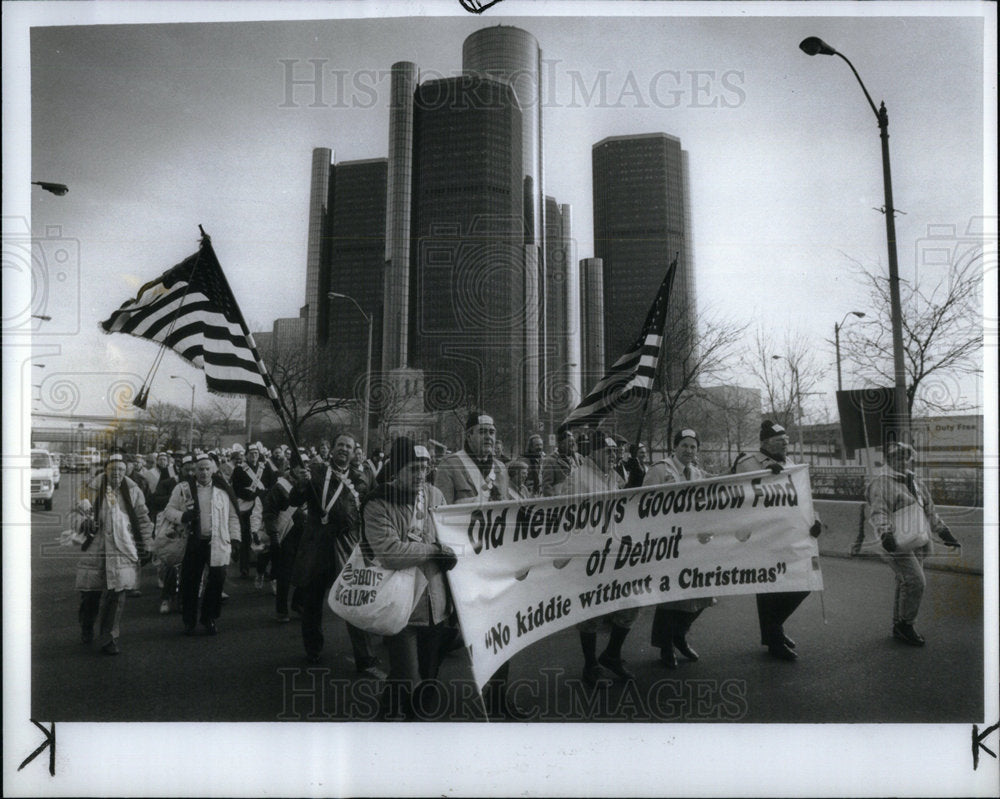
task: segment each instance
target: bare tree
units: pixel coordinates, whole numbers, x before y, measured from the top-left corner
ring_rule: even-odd
[[[288,412],[288,424],[297,440],[303,424],[311,418],[334,411],[357,408],[359,400],[353,396],[333,396],[333,389],[339,383],[344,372],[340,365],[334,348],[317,348],[311,351],[303,347],[286,347],[277,349],[269,348],[263,356],[271,378]]]
[[[981,373],[983,338],[981,299],[983,279],[982,251],[972,250],[952,265],[950,273],[928,290],[918,281],[900,283],[901,316],[908,409],[912,416],[913,410],[936,412],[962,410],[977,406],[973,403],[961,403],[953,390],[941,390],[951,376]],[[888,278],[852,260],[859,280],[868,292],[870,305],[876,313],[849,328],[842,338],[842,353],[860,376],[874,382],[892,385],[895,378]]]
[[[664,351],[661,357],[654,385],[655,402],[650,403],[649,419],[646,425],[647,444],[651,449],[658,445],[663,447],[670,442],[676,421],[683,415],[688,405],[698,397],[704,384],[721,382],[735,360],[742,337],[748,325],[702,314],[699,330],[694,330],[683,314],[668,320],[664,332]]]
[[[824,375],[825,371],[817,361],[814,350],[807,337],[797,331],[788,330],[780,342],[776,341],[771,332],[758,327],[751,350],[747,355],[748,367],[763,387],[763,398],[764,410],[768,417],[789,429],[796,428],[801,421],[798,416],[806,398]]]
[[[158,401],[149,404],[143,412],[142,417],[155,433],[156,439],[155,446],[181,446],[182,442],[186,442],[190,411],[168,402]]]
[[[239,403],[228,399],[214,398],[208,407],[198,408],[195,413],[195,426],[201,446],[217,445],[221,436],[232,433],[239,432],[243,427],[243,421]]]

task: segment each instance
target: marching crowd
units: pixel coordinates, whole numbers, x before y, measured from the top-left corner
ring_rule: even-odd
[[[259,444],[205,452],[164,452],[145,455],[111,453],[102,472],[89,482],[75,510],[77,539],[83,550],[76,573],[82,641],[89,646],[96,638],[102,653],[117,655],[125,597],[138,592],[141,568],[155,562],[162,614],[180,613],[185,635],[218,635],[228,569],[273,593],[275,620],[284,624],[297,614],[307,662],[320,663],[324,651],[323,608],[335,579],[360,541],[386,570],[416,567],[423,579],[408,624],[397,634],[382,637],[389,664],[378,658],[378,636],[347,624],[357,673],[387,681],[382,700],[385,717],[412,716],[413,693],[437,675],[442,656],[462,644],[445,573],[458,563],[455,553],[437,541],[428,511],[438,505],[609,491],[621,488],[705,479],[709,475],[699,465],[698,431],[686,428],[673,435],[671,455],[650,465],[644,445],[632,446],[600,431],[560,431],[555,452],[546,454],[542,437],[532,434],[518,458],[503,456],[493,418],[478,410],[468,416],[462,443],[454,452],[434,440],[423,446],[404,436],[393,441],[388,453],[378,448],[367,455],[349,431],[294,454],[286,445],[269,451]],[[893,568],[896,584],[892,636],[915,647],[925,643],[913,627],[924,588],[922,561],[930,550],[930,535],[950,547],[959,545],[937,514],[926,488],[912,475],[913,449],[904,444],[888,444],[884,467],[868,487],[867,519],[854,550],[880,554]],[[595,690],[634,677],[621,651],[639,613],[634,607],[577,624],[583,662],[582,682]],[[686,638],[693,623],[714,598],[672,601],[656,607],[650,638],[665,668],[678,668],[677,653],[691,662],[700,658]],[[797,660],[796,646],[783,627],[808,592],[770,592],[756,595],[761,643],[779,661]],[[789,467],[787,432],[778,423],[763,421],[758,451],[739,454],[731,472],[779,471]],[[490,718],[525,719],[507,691],[509,660],[484,687],[483,698]],[[598,635],[606,625],[609,639],[600,654],[597,650]],[[808,531],[815,537],[822,527],[818,517]]]

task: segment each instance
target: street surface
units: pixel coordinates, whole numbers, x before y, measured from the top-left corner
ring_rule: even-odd
[[[927,638],[927,646],[916,650],[890,638],[893,576],[882,562],[845,558],[836,542],[853,540],[857,504],[817,503],[828,524],[822,567],[826,591],[809,596],[786,626],[801,656],[795,664],[772,660],[759,644],[754,598],[750,596],[726,597],[701,615],[688,637],[702,659],[670,671],[661,665],[648,637],[653,608],[644,608],[622,652],[637,678],[595,695],[580,683],[582,659],[576,630],[568,628],[514,656],[510,676],[518,704],[538,721],[739,722],[982,722],[984,710],[983,645],[983,578],[973,570],[927,570],[928,584],[917,628]],[[155,567],[144,568],[141,597],[126,600],[120,643],[123,654],[112,658],[80,643],[74,575],[79,550],[55,545],[75,489],[65,475],[52,512],[32,510],[31,716],[44,721],[240,721],[374,720],[380,686],[375,679],[356,677],[344,623],[326,611],[324,660],[314,667],[305,662],[298,622],[276,623],[271,591],[260,592],[231,566],[218,637],[184,637],[179,614],[160,616]],[[426,715],[439,720],[474,721],[482,719],[464,652],[458,649],[443,661],[438,689],[429,695]],[[976,549],[981,572],[982,511],[956,508],[942,511],[963,547],[963,564]],[[941,558],[947,569],[957,562]],[[607,631],[598,634],[601,648]]]

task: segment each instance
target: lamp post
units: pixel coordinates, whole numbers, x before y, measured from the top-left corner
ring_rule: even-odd
[[[776,360],[784,359],[788,362],[792,372],[794,391],[796,403],[796,413],[797,419],[796,423],[800,462],[804,462],[804,446],[802,426],[802,414],[801,395],[798,368],[794,360],[786,356],[778,355],[773,355],[771,359]]]
[[[840,344],[839,334],[841,329],[851,315],[862,319],[866,313],[858,311],[850,311],[844,315],[839,324],[835,323],[835,344],[837,375],[837,389],[838,393],[843,390],[842,383]],[[839,431],[840,445],[841,465],[846,465],[845,447],[842,425]]]
[[[365,312],[357,301],[349,295],[331,291],[327,294],[328,299],[345,299],[351,301],[366,321],[368,328],[368,338],[367,361],[366,382],[364,412],[363,448],[366,458],[369,454],[368,443],[370,416],[370,393],[372,362],[372,348],[373,320],[371,316]]]
[[[182,376],[172,375],[171,374],[170,379],[179,379],[186,383],[191,389],[191,402],[189,426],[189,434],[188,453],[193,454],[194,413],[195,401],[195,385]]]
[[[32,185],[36,185],[45,191],[52,193],[57,196],[63,196],[68,193],[69,189],[66,185],[62,184],[43,181],[31,181]]]
[[[799,44],[800,49],[808,55],[836,55],[848,64],[862,89],[869,104],[875,114],[880,132],[883,173],[884,195],[889,271],[890,305],[894,361],[894,414],[897,425],[897,433],[903,441],[909,438],[909,415],[907,401],[898,267],[889,152],[888,116],[884,101],[877,110],[854,65],[843,55],[817,37],[808,37]]]

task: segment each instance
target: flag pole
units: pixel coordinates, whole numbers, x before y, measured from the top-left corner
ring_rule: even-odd
[[[287,411],[277,386],[272,381],[263,362],[238,303],[233,303],[244,335],[266,386],[268,397],[271,401],[273,409],[281,424],[285,434],[291,445],[291,460],[293,466],[305,466],[300,453],[297,442],[286,417]],[[207,248],[209,253],[219,265],[219,273],[229,294],[235,299],[234,295],[223,270],[211,245],[211,238],[199,223],[199,230],[202,236],[202,246]]]

